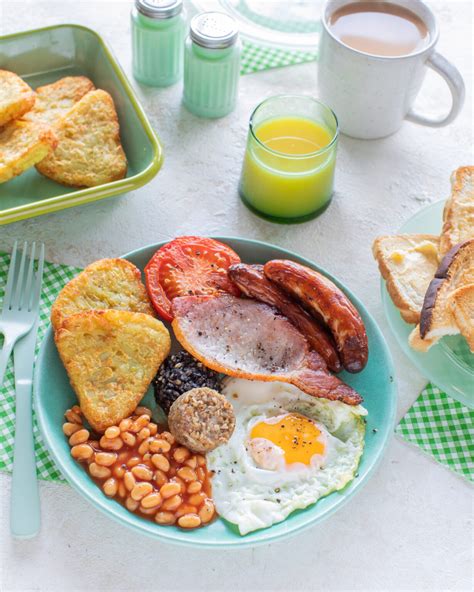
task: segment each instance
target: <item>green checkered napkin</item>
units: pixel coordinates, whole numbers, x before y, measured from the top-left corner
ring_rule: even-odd
[[[15,417],[15,400],[13,362],[11,357],[6,373],[3,387],[0,387],[0,471],[12,472]],[[78,273],[79,269],[69,266],[54,264],[45,262],[40,311],[40,320],[38,332],[37,349],[49,324],[49,317],[50,309],[58,293],[67,282]],[[60,473],[54,464],[45,448],[40,435],[36,421],[34,418],[34,430],[35,446],[38,476],[43,479],[52,480],[63,480]],[[8,254],[0,253],[0,311],[3,298],[10,258]]]
[[[317,52],[313,51],[291,50],[257,44],[244,40],[241,62],[241,75],[247,74],[272,68],[294,65],[316,60],[317,58]]]
[[[294,65],[317,60],[317,50],[309,51],[283,48],[261,44],[243,39],[241,70],[242,75],[273,68]],[[313,33],[317,35],[320,30],[320,21],[309,19],[286,19],[284,13],[281,20],[276,18],[270,18],[255,12],[248,6],[245,0],[241,0],[235,9],[248,20],[256,24],[267,28],[286,33]]]
[[[474,481],[474,412],[462,404],[452,399],[435,386],[429,383],[421,393],[419,397],[394,431],[405,440],[418,446],[440,463],[471,481]]]
[[[277,0],[275,4],[280,1],[281,6],[272,6],[274,16],[273,18],[259,12],[255,12],[246,0],[239,0],[238,5],[233,8],[248,20],[258,25],[277,31],[295,33],[310,33],[319,31],[320,20],[308,18],[308,7],[315,15],[317,11],[313,4],[314,0],[308,0],[300,2],[302,11],[296,11],[287,1]],[[300,18],[294,18],[298,12],[300,13]],[[291,18],[288,17],[291,13]]]

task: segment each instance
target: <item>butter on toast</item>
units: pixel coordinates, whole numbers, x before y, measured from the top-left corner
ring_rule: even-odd
[[[71,76],[62,78],[53,83],[40,87],[36,88],[36,101],[33,108],[23,118],[29,121],[37,121],[50,124],[50,125],[58,123],[61,118],[68,113],[73,106],[84,96],[89,92],[96,89],[91,80],[84,76]]]
[[[438,253],[439,237],[427,234],[404,234],[406,235],[382,236],[375,239],[372,249],[374,256],[378,263],[381,274],[386,281],[386,286],[393,302],[399,310],[402,317],[407,323],[419,323],[425,293],[438,267]]]
[[[415,349],[425,351],[445,335],[453,335],[461,333],[467,337],[470,347],[473,327],[465,326],[470,323],[466,319],[466,311],[472,310],[472,290],[467,290],[460,292],[458,290],[474,284],[474,238],[454,247],[446,254],[438,268],[435,275],[426,292],[420,319],[419,334],[415,331],[410,337],[410,345]],[[460,318],[462,323],[457,323]],[[457,305],[460,309],[456,310]]]
[[[19,118],[31,109],[35,103],[35,93],[26,82],[25,82],[15,73],[5,70],[0,70],[0,128],[9,122]]]
[[[440,255],[443,256],[456,245],[469,239],[474,238],[474,166],[465,166],[457,169],[451,176],[452,192],[445,205],[443,215],[443,226],[440,243]]]
[[[102,90],[93,90],[82,97],[54,127],[58,138],[58,146],[50,155],[39,163],[36,168],[42,174],[66,186],[91,187],[114,181],[125,177],[127,169],[126,157],[120,142],[118,118],[112,98],[108,93]]]
[[[107,309],[126,310],[156,316],[149,300],[146,289],[141,280],[140,270],[130,262],[124,259],[115,258],[113,259],[102,259],[89,265],[62,289],[51,309],[51,320],[54,330],[58,330],[65,319],[74,314],[88,310],[96,309]]]
[[[102,432],[109,426],[114,425],[132,413],[145,394],[152,380],[160,366],[169,353],[171,344],[169,332],[162,322],[146,314],[119,310],[84,311],[66,318],[60,328],[55,334],[55,342],[84,415],[93,429]]]
[[[57,146],[57,139],[51,127],[43,124],[30,122],[19,119],[11,122],[2,128],[0,128],[0,183],[3,183],[20,174],[40,161],[48,155]]]

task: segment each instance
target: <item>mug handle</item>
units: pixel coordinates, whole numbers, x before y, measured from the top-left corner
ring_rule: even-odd
[[[442,127],[447,125],[453,121],[459,113],[463,105],[465,97],[465,87],[463,79],[459,71],[446,59],[438,53],[434,52],[427,60],[426,65],[439,74],[447,83],[452,95],[452,105],[448,115],[433,118],[427,117],[411,110],[406,114],[406,119],[417,124],[433,127]]]

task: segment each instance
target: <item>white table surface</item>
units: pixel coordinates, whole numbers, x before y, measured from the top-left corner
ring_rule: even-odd
[[[233,235],[264,240],[296,251],[329,269],[359,295],[380,325],[391,348],[398,373],[398,419],[404,415],[426,382],[401,352],[388,329],[381,307],[378,271],[371,254],[371,241],[379,234],[390,233],[425,204],[448,196],[450,171],[461,165],[472,163],[472,18],[470,1],[445,1],[433,4],[441,25],[440,51],[458,66],[466,80],[467,98],[463,113],[451,127],[435,130],[406,123],[398,134],[380,141],[364,142],[342,137],[338,158],[336,191],[332,205],[321,218],[299,226],[272,225],[253,216],[238,200],[236,191],[250,111],[265,97],[285,92],[317,94],[317,67],[314,63],[241,77],[239,108],[230,116],[217,122],[192,117],[180,104],[181,85],[161,91],[134,85],[152,123],[163,141],[166,157],[162,171],[148,186],[127,195],[0,228],[0,250],[10,249],[14,238],[45,241],[49,260],[83,266],[99,258],[115,256],[150,243],[187,233]],[[42,529],[38,538],[28,541],[11,540],[8,527],[9,476],[0,475],[1,509],[1,561],[0,590],[162,591],[468,590],[472,581],[472,496],[465,481],[395,437],[374,477],[354,499],[328,520],[289,540],[250,550],[227,552],[190,550],[161,544],[124,529],[91,507],[68,486],[41,482]],[[126,72],[130,74],[129,2],[13,1],[0,0],[0,35],[62,22],[80,23],[96,29],[110,44]],[[429,75],[419,103],[429,109],[448,108],[448,94],[442,82]]]

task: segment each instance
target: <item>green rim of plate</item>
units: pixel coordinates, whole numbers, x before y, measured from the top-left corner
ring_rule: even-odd
[[[163,151],[162,146],[149,121],[131,85],[109,46],[97,32],[82,25],[64,23],[0,36],[0,40],[18,38],[41,32],[64,28],[73,28],[85,31],[96,37],[128,97],[152,146],[153,152],[152,161],[145,169],[133,176],[94,187],[82,189],[70,193],[43,199],[37,202],[7,209],[1,212],[0,225],[12,223],[24,219],[47,214],[60,210],[88,203],[134,190],[146,184],[154,178],[162,166],[163,160]]]
[[[390,352],[382,334],[375,321],[355,295],[330,274],[309,260],[285,249],[260,241],[233,237],[218,236],[212,237],[228,244],[238,252],[240,248],[251,247],[254,254],[261,250],[277,250],[280,257],[294,259],[324,274],[345,291],[361,313],[368,326],[368,331],[379,345],[377,353],[382,359],[372,372],[382,372],[381,365],[385,365],[384,372],[388,378],[383,392],[379,396],[387,396],[382,414],[384,422],[371,429],[369,412],[364,451],[359,468],[360,473],[342,490],[328,495],[306,509],[294,512],[286,520],[271,527],[241,536],[233,532],[226,532],[226,540],[201,540],[198,533],[208,529],[198,529],[194,531],[184,531],[175,527],[161,527],[126,511],[120,512],[118,503],[105,497],[91,480],[84,486],[74,477],[74,465],[68,451],[64,458],[56,450],[54,439],[47,429],[47,416],[40,402],[40,390],[43,375],[42,368],[46,349],[54,341],[51,327],[47,330],[38,355],[34,378],[34,400],[38,423],[44,441],[53,458],[70,485],[94,506],[117,522],[133,530],[162,542],[197,548],[239,549],[258,546],[287,538],[311,527],[328,517],[349,501],[368,481],[373,474],[382,458],[393,431],[397,402],[397,393],[394,367]],[[152,252],[170,241],[163,241],[126,253],[123,258],[134,261],[148,251]],[[335,502],[323,510],[318,507],[318,503],[331,499]],[[369,445],[373,451],[369,465],[365,459]],[[363,380],[364,371],[352,376],[354,381]],[[377,395],[374,395],[374,406],[377,405]]]

